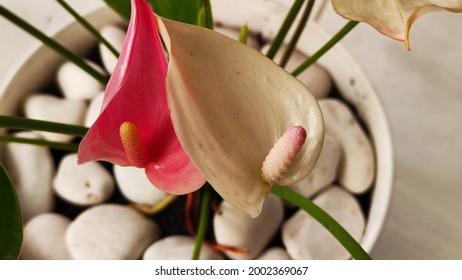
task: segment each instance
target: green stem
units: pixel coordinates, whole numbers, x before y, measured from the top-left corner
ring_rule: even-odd
[[[213,22],[213,17],[211,7],[209,0],[202,0],[202,6],[200,10],[199,11],[197,23],[196,25],[207,28],[213,30],[214,23]]]
[[[46,121],[37,120],[25,118],[10,116],[0,115],[0,127],[15,129],[36,130],[66,134],[84,137],[88,130],[88,128],[86,127],[66,124]]]
[[[309,0],[296,29],[287,47],[279,64],[283,69],[286,65],[295,48],[304,29],[307,23],[314,6],[315,0]]]
[[[276,185],[272,192],[287,201],[299,207],[304,210],[326,228],[344,247],[351,255],[355,260],[371,260],[371,257],[367,253],[355,239],[336,221],[328,214],[311,201],[296,193],[287,188]]]
[[[296,0],[289,11],[275,38],[274,39],[266,55],[266,56],[271,59],[275,59],[274,58],[278,50],[282,44],[288,32],[300,10],[305,0]]]
[[[30,34],[55,51],[79,67],[90,75],[102,84],[105,85],[108,81],[108,77],[102,74],[89,65],[84,59],[74,54],[67,49],[62,45],[48,36],[19,17],[10,11],[2,5],[0,5],[0,15],[4,16],[8,20],[14,24]]]
[[[198,229],[196,237],[194,250],[193,253],[192,260],[198,260],[200,256],[200,252],[204,241],[206,232],[209,213],[209,210],[211,195],[212,192],[210,187],[206,186],[204,189],[203,195],[201,203],[201,209],[199,221]]]
[[[354,21],[350,21],[336,34],[322,47],[314,54],[308,58],[308,59],[292,72],[292,75],[296,77],[297,76],[305,70],[312,64],[318,60],[323,55],[328,51],[345,36],[359,23]]]
[[[44,146],[61,150],[69,151],[73,152],[77,152],[78,150],[79,145],[74,143],[59,142],[43,140],[43,139],[26,138],[22,137],[18,137],[10,135],[0,135],[0,141],[3,142],[10,142],[27,144],[31,144],[35,145]]]
[[[117,58],[119,57],[120,53],[102,36],[98,30],[94,27],[84,18],[78,13],[69,5],[63,0],[56,0],[59,4],[71,14],[82,26],[86,29],[101,43],[106,46],[113,55]]]
[[[244,24],[240,30],[239,35],[239,42],[245,44],[247,44],[248,34],[248,28],[247,24]]]

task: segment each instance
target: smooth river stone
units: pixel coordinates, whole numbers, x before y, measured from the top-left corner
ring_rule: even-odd
[[[66,243],[72,259],[95,259],[110,260],[139,259],[147,247],[160,237],[160,230],[157,224],[147,218],[132,208],[125,206],[113,204],[103,204],[88,209],[79,215],[70,225],[66,233]]]
[[[290,260],[290,257],[285,249],[281,247],[272,247],[270,248],[269,248],[259,255],[256,259],[259,260]]]
[[[134,203],[140,204],[151,205],[155,205],[162,201],[169,196],[169,194],[158,189],[150,182],[145,173],[144,169],[133,167],[125,167],[114,165],[114,172],[116,180],[120,190],[124,196],[130,201]]]
[[[104,92],[102,92],[97,95],[91,99],[90,104],[84,118],[84,125],[87,127],[91,127],[98,117],[101,111],[102,106],[104,97]]]
[[[335,139],[327,135],[326,135],[324,139],[322,150],[315,166],[309,175],[299,182],[295,184],[287,186],[288,188],[301,195],[307,198],[310,198],[324,188],[332,184],[337,177],[339,163],[340,163],[342,152],[340,146]]]
[[[108,199],[113,192],[115,187],[114,181],[110,173],[98,162],[91,162],[80,165],[77,164],[77,154],[67,154],[60,162],[53,184],[55,190],[58,195],[73,204],[81,206],[89,206],[102,203]]]
[[[65,244],[65,233],[71,221],[70,219],[62,215],[53,213],[46,213],[34,217],[24,226],[23,239],[23,245],[21,253],[21,259],[30,260],[66,260],[71,259]]]
[[[24,223],[37,215],[51,211],[53,207],[54,201],[52,186],[52,182],[55,171],[53,158],[49,149],[43,146],[15,143],[6,143],[4,153],[5,166],[13,180],[21,206]],[[26,138],[42,138],[34,132],[20,132],[14,135]]]
[[[225,254],[232,259],[252,259],[259,255],[271,240],[281,224],[283,217],[283,205],[280,198],[270,194],[265,202],[261,214],[256,218],[251,218],[248,213],[234,207],[225,201],[220,204],[219,210],[215,213],[214,220],[214,232],[217,243],[234,247],[246,250],[245,253],[225,251]]]
[[[81,100],[69,100],[46,94],[33,94],[27,98],[24,104],[24,110],[25,116],[29,118],[76,125],[83,125],[84,118],[87,108],[87,106],[85,102]],[[68,142],[74,138],[72,135],[68,135],[48,132],[40,132],[38,132],[41,135],[47,140],[53,141]]]
[[[143,260],[191,260],[193,254],[195,243],[195,239],[190,236],[169,236],[159,240],[152,244],[145,252],[143,256]],[[220,260],[224,259],[222,255],[211,248],[207,245],[203,243],[201,250],[199,260]]]
[[[340,259],[338,260],[347,259],[351,256],[342,245],[322,225],[303,210],[299,210],[282,225],[282,239],[288,253],[291,258],[300,260],[307,259]],[[351,234],[353,238],[359,242],[362,238],[365,227],[365,219],[358,202],[355,197],[346,191],[339,187],[333,186],[326,190],[312,201],[324,210],[330,215]]]
[[[371,142],[359,124],[352,111],[348,108],[346,104],[336,99],[326,99],[318,101],[324,117],[326,134],[335,138],[342,148],[342,161],[340,167],[338,180],[341,185],[353,193],[360,194],[368,190],[372,185],[375,174],[375,160]]]
[[[101,35],[120,53],[122,49],[123,42],[126,34],[124,30],[121,29],[116,26],[109,25],[104,27],[100,30]],[[114,70],[117,63],[118,59],[107,47],[100,43],[99,48],[101,59],[104,67],[108,72],[108,73],[112,74]]]
[[[74,64],[70,62],[66,62],[58,69],[57,74],[57,82],[60,89],[66,99],[89,100],[95,96],[104,89],[103,85],[93,77],[83,70]],[[103,75],[105,73],[103,69],[98,65],[93,62],[86,60],[87,63],[94,69]]]
[[[309,88],[317,99],[321,99],[327,97],[331,91],[332,85],[332,79],[329,73],[322,67],[318,64],[314,63],[308,68],[296,77]],[[288,72],[292,72],[294,70],[300,65],[306,61],[307,57],[299,51],[295,50],[292,54],[287,63],[285,68]],[[281,46],[281,47],[273,60],[279,64],[285,51],[286,47],[285,45]],[[261,50],[262,53],[266,54],[269,49],[270,45],[265,45]]]

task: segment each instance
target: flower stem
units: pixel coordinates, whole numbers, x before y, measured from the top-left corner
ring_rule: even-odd
[[[113,55],[117,58],[119,57],[120,53],[102,36],[98,30],[94,27],[84,18],[78,13],[68,4],[63,0],[55,0],[67,11],[86,29],[101,43],[106,46]]]
[[[87,133],[88,129],[87,127],[66,124],[46,121],[24,118],[12,116],[0,115],[0,127],[15,129],[35,130],[67,134],[77,136],[83,136]]]
[[[192,260],[198,260],[200,256],[200,252],[204,241],[206,232],[210,206],[211,194],[212,192],[210,187],[206,186],[204,189],[201,203],[201,211],[200,213],[198,229],[196,237],[194,250],[193,253]]]
[[[336,34],[323,46],[314,54],[308,58],[308,59],[292,72],[292,75],[296,77],[297,76],[305,70],[312,64],[318,60],[323,55],[328,51],[345,36],[359,23],[354,21],[350,21]]]
[[[353,237],[336,221],[328,214],[314,203],[289,189],[278,185],[276,185],[272,192],[287,201],[299,207],[304,210],[325,227],[344,247],[351,255],[355,260],[371,260],[371,257],[367,253]]]
[[[305,0],[296,0],[289,11],[275,38],[274,39],[266,55],[266,56],[271,59],[275,59],[274,58],[278,50],[282,44],[286,36],[301,8],[302,7]]]
[[[279,64],[282,68],[284,68],[289,60],[289,59],[295,48],[304,29],[307,23],[314,6],[315,0],[309,0],[296,29],[287,47]]]
[[[239,35],[239,42],[243,44],[247,44],[248,34],[248,28],[247,24],[244,24],[240,30]]]
[[[197,23],[196,25],[207,28],[213,30],[213,26],[214,26],[212,11],[211,7],[210,2],[209,0],[202,0],[202,6],[200,10],[199,11]]]
[[[96,70],[87,63],[86,63],[84,59],[74,54],[62,45],[45,34],[24,20],[13,13],[2,5],[0,5],[0,15],[4,16],[8,20],[28,33],[58,53],[62,56],[67,59],[86,72],[94,78],[99,82],[104,85],[107,83],[109,78]]]
[[[3,142],[10,142],[27,144],[31,144],[35,145],[44,146],[57,149],[66,151],[77,152],[78,150],[78,144],[72,143],[61,142],[49,141],[41,139],[30,138],[18,137],[10,135],[0,135],[0,141]]]

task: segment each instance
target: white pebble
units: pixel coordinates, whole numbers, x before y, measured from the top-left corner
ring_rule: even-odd
[[[54,188],[57,194],[66,200],[74,204],[82,206],[88,206],[102,203],[108,199],[113,192],[114,188],[114,181],[110,173],[98,162],[91,162],[80,165],[77,164],[77,154],[69,154],[63,157],[59,165],[56,176],[53,183]]]
[[[260,260],[290,260],[290,257],[285,249],[281,247],[271,247],[266,250],[255,259]]]
[[[169,196],[169,194],[160,190],[154,186],[152,184],[148,179],[145,173],[144,169],[137,168],[133,167],[125,167],[114,165],[114,174],[120,190],[125,197],[130,201],[134,203],[140,204],[151,205],[155,205],[162,201]]]
[[[84,123],[85,126],[88,127],[92,126],[93,124],[97,119],[100,114],[103,102],[104,96],[104,92],[100,93],[94,97],[92,99],[89,106],[85,116]]]
[[[159,240],[152,244],[145,252],[143,256],[143,260],[190,260],[192,257],[195,244],[195,239],[190,236],[169,236]],[[199,260],[222,260],[223,256],[219,253],[215,251],[207,245],[203,243],[201,250]]]
[[[281,5],[275,1],[261,0],[256,1],[240,0],[211,0],[211,5],[213,8],[213,12],[216,22],[228,26],[239,28],[245,24],[251,29],[260,31],[264,37],[274,38],[278,30],[278,28],[285,18],[285,12],[281,14]]]
[[[342,245],[322,225],[303,210],[298,210],[292,217],[285,222],[282,228],[282,239],[287,251],[291,258],[300,260],[305,259],[347,259],[351,256]],[[359,242],[362,238],[365,226],[365,219],[358,202],[354,196],[342,189],[334,186],[325,191],[312,201],[331,216],[351,234],[353,238]]]
[[[214,27],[214,31],[218,32],[228,37],[237,41],[239,40],[240,32],[240,30],[232,28],[224,27],[216,26],[218,27]],[[249,33],[247,37],[247,44],[248,46],[258,50],[260,47],[260,45],[256,39],[253,35]]]
[[[372,185],[375,173],[375,164],[374,155],[371,143],[369,139],[361,127],[350,109],[341,101],[334,99],[326,99],[319,102],[324,117],[326,134],[330,135],[336,139],[342,148],[343,154],[343,158],[339,172],[339,183],[353,193],[362,193],[368,190]]]
[[[97,259],[108,260],[139,259],[147,247],[160,237],[160,229],[156,224],[135,210],[126,206],[111,204],[105,204],[90,208],[79,215],[70,225],[66,233],[66,243],[72,259]]]
[[[332,85],[332,80],[329,73],[322,67],[318,64],[314,63],[308,68],[296,77],[309,88],[317,99],[321,99],[327,97],[331,91]],[[307,57],[299,51],[294,50],[289,60],[285,67],[288,72],[292,72],[294,70],[299,66],[306,61]],[[279,64],[285,51],[286,46],[282,46],[279,50],[274,59],[275,62]],[[269,49],[270,45],[265,45],[261,50],[262,53],[266,54]]]
[[[30,260],[66,260],[71,259],[65,244],[65,233],[71,221],[66,217],[59,214],[51,213],[46,213],[37,216],[32,219],[24,226],[23,239],[23,246],[21,252],[21,259]]]
[[[270,194],[264,204],[261,214],[256,218],[252,218],[245,212],[234,207],[225,201],[221,203],[219,208],[214,217],[214,231],[216,240],[218,244],[230,246],[245,250],[245,253],[225,251],[225,254],[232,259],[252,259],[262,252],[274,235],[282,222],[283,216],[283,207],[281,199],[271,194]]]
[[[122,49],[123,43],[126,34],[126,32],[115,26],[104,26],[100,31],[101,35],[120,53]],[[117,63],[118,59],[107,47],[100,43],[99,46],[100,54],[104,67],[108,72],[108,73],[112,74]]]
[[[89,100],[95,96],[104,89],[103,85],[93,77],[83,70],[74,64],[70,62],[66,62],[58,69],[57,76],[57,82],[60,89],[64,96],[69,99],[85,100]],[[99,66],[93,62],[86,60],[87,63],[94,69],[103,75],[105,73],[103,69]]]
[[[54,201],[52,186],[52,181],[55,171],[52,155],[49,149],[41,146],[15,143],[6,143],[4,152],[5,166],[11,176],[16,188],[17,193],[20,203],[24,222],[26,222],[35,216],[52,210]],[[41,138],[34,132],[20,132],[15,134],[17,137],[32,138]]]
[[[86,102],[79,100],[70,100],[44,94],[33,94],[27,98],[24,104],[24,110],[25,116],[29,118],[55,122],[76,125],[83,125],[84,118],[87,108]],[[56,141],[67,142],[71,140],[74,136],[47,132],[37,132],[49,141]]]
[[[340,146],[335,139],[327,135],[326,135],[324,139],[322,150],[315,166],[309,175],[299,182],[295,184],[287,186],[290,189],[306,198],[310,198],[311,197],[325,187],[326,187],[333,183],[337,176],[338,168],[341,158],[341,151]]]

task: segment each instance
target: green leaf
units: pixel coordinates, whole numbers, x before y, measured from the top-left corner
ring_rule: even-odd
[[[332,38],[315,53],[311,56],[304,62],[294,70],[293,70],[291,74],[296,77],[304,71],[311,65],[314,63],[326,53],[342,39],[359,23],[354,21],[348,21],[342,29],[335,34]]]
[[[19,201],[14,186],[10,177],[1,163],[0,166],[0,242],[0,260],[14,259],[18,259],[21,249],[23,236],[22,225],[22,218]]]
[[[97,80],[99,82],[104,85],[106,84],[109,78],[107,75],[103,74],[96,70],[90,65],[81,57],[76,55],[69,50],[64,46],[35,27],[31,24],[8,9],[2,5],[0,5],[0,16],[2,16],[6,19],[34,37],[39,40],[44,44],[77,66]]]
[[[148,0],[156,14],[169,19],[186,23],[196,25],[198,21],[198,16],[200,11],[203,6],[203,0]]]
[[[156,14],[169,19],[195,25],[198,21],[198,16],[203,4],[202,5],[203,0],[148,0]],[[104,0],[107,4],[109,6],[126,19],[129,20],[130,16],[131,9],[131,5],[130,0]]]
[[[131,8],[131,4],[130,0],[104,0],[105,3],[115,11],[128,21],[130,18]]]
[[[248,27],[246,23],[245,26],[244,24],[240,30],[239,37],[239,42],[244,43],[242,44],[247,44],[248,34]]]
[[[198,17],[196,25],[204,27],[213,30],[214,23],[213,22],[213,17],[210,2],[209,0],[203,0],[201,6],[199,10]]]
[[[65,1],[63,0],[56,0],[66,11],[74,17],[77,22],[78,22],[89,32],[101,43],[105,45],[108,50],[117,58],[119,57],[120,53],[116,50],[114,46],[111,45],[100,33],[94,26],[76,11]]]
[[[284,21],[281,26],[268,51],[266,55],[268,58],[273,59],[283,42],[298,14],[302,7],[305,0],[295,0]]]
[[[310,215],[326,228],[343,246],[351,255],[356,260],[371,260],[371,258],[368,254],[354,238],[334,219],[326,212],[311,201],[287,188],[277,185],[273,188],[272,192],[286,201],[297,206]]]
[[[0,127],[5,128],[16,129],[35,130],[53,132],[57,133],[68,134],[78,136],[85,136],[89,128],[86,127],[61,123],[53,122],[46,121],[21,117],[2,115],[0,115]]]
[[[12,142],[19,143],[30,144],[48,147],[52,148],[67,151],[76,152],[78,151],[78,147],[79,145],[75,143],[71,143],[55,141],[48,141],[43,139],[39,139],[20,137],[12,135],[0,135],[0,141],[3,142]]]

